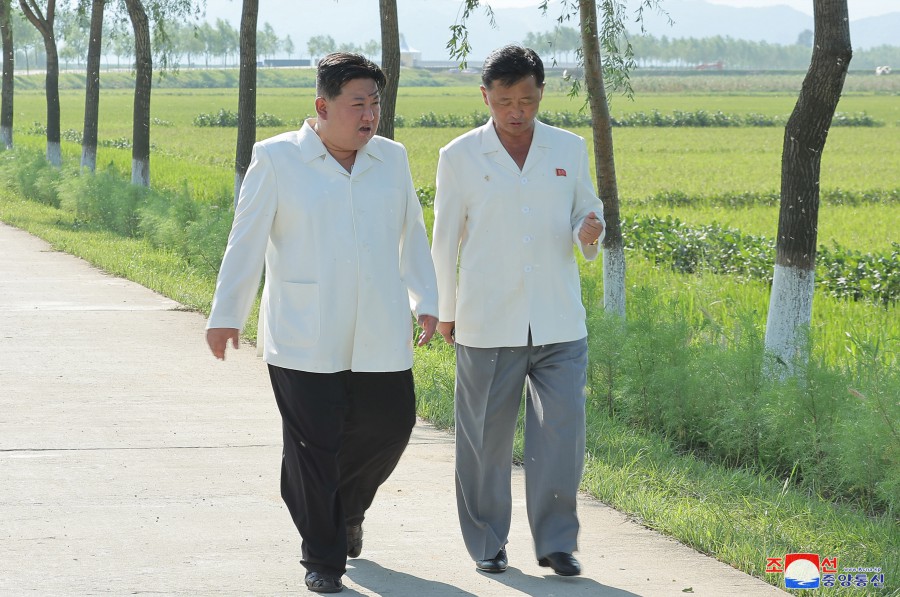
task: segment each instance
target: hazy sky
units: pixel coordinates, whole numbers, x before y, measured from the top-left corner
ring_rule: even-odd
[[[900,0],[847,0],[850,19],[857,19],[886,14],[892,12],[900,12]],[[741,7],[758,7],[763,6],[786,5],[809,15],[813,15],[813,0],[704,0],[710,3]],[[531,6],[536,7],[541,4],[541,0],[485,0],[494,8],[516,7]],[[208,5],[231,5],[240,15],[240,2],[233,0],[207,0]],[[626,0],[630,4],[635,4],[637,0]],[[661,3],[665,7],[665,0]]]
[[[848,0],[849,17],[852,20],[885,14],[892,12],[900,12],[900,2],[896,0]],[[809,15],[813,15],[813,0],[705,0],[710,3],[741,7],[752,7],[782,5],[786,5]]]
[[[892,12],[900,12],[900,0],[848,0],[848,7],[849,15],[852,20],[885,14]],[[779,5],[786,5],[809,15],[813,15],[813,0],[704,0],[710,3],[741,7],[755,7]],[[490,5],[496,8],[505,7],[536,6],[540,5],[540,0],[489,0]],[[634,3],[636,0],[629,0],[629,4]],[[661,3],[665,6],[665,0]]]
[[[350,39],[360,42],[378,37],[378,3],[371,0],[348,0],[346,10],[341,10],[341,0],[261,0],[258,14],[260,26],[271,22],[280,38],[290,34],[296,46],[298,55],[305,53],[306,39],[329,30],[339,45]],[[549,31],[555,24],[555,17],[559,11],[560,0],[551,0],[548,14],[543,16],[537,8],[542,0],[482,0],[482,4],[489,4],[495,9],[518,7],[527,8],[516,14],[514,26],[508,20],[495,31],[486,26],[471,28],[472,59],[476,60],[485,56],[485,50],[521,37],[524,31]],[[405,31],[405,37],[411,46],[419,49],[426,60],[446,59],[445,39],[449,39],[448,28],[462,4],[460,0],[397,0],[402,9],[425,11],[430,2],[434,1],[436,14],[445,25],[439,30],[439,23],[433,22],[425,40],[418,31]],[[705,2],[736,7],[788,6],[802,13],[812,16],[814,0],[660,0],[663,10],[670,6],[676,15],[685,12],[692,4]],[[849,14],[851,21],[900,11],[900,0],[848,0]],[[206,0],[206,20],[214,22],[216,18],[224,18],[236,27],[240,21],[242,0]],[[318,19],[306,7],[320,5],[326,18]],[[684,26],[665,32],[670,37],[678,37]],[[626,2],[631,12],[640,0],[618,0]],[[484,19],[480,12],[469,23],[483,23]],[[571,6],[576,0],[568,0]]]

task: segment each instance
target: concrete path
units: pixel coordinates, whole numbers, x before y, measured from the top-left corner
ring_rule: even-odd
[[[204,318],[134,283],[109,276],[23,232],[0,223],[0,595],[262,595],[307,594],[299,562],[299,539],[279,496],[280,422],[264,366],[248,345],[220,363],[209,354],[204,341]],[[350,563],[343,595],[531,597],[670,595],[747,596],[785,593],[635,524],[616,511],[586,498],[580,501],[582,578],[557,578],[535,563],[525,513],[521,470],[514,477],[515,510],[509,548],[511,567],[506,574],[491,576],[476,572],[464,549],[457,526],[453,490],[453,437],[420,421],[398,469],[381,490],[365,524],[364,555]]]

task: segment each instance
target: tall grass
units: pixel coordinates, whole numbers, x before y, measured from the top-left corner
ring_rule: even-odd
[[[649,286],[630,302],[628,323],[606,317],[593,308],[589,328],[591,363],[587,412],[587,456],[583,489],[645,524],[749,573],[779,585],[780,578],[764,574],[765,558],[800,551],[838,556],[843,566],[880,566],[885,570],[889,595],[898,590],[897,575],[900,571],[900,537],[894,505],[898,491],[897,449],[878,410],[855,404],[848,413],[846,391],[833,406],[826,403],[836,396],[818,391],[827,386],[840,395],[842,374],[812,368],[810,388],[768,386],[760,375],[760,338],[752,316],[736,326],[748,332],[726,342],[704,342],[702,329],[694,338],[683,307],[667,304],[667,294]],[[415,370],[420,414],[445,427],[453,427],[454,358],[452,348],[439,341],[417,351]],[[829,483],[840,478],[848,487],[880,487],[881,497],[865,492],[838,498]],[[831,418],[820,412],[820,425],[796,427],[812,404],[823,403]],[[520,417],[513,459],[523,459],[523,421]],[[886,392],[899,389],[895,373]],[[865,427],[861,443],[848,436],[861,431]],[[824,595],[840,594],[835,590],[821,589]],[[784,443],[785,452],[773,448]]]

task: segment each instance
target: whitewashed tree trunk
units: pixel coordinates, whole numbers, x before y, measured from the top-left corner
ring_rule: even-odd
[[[92,0],[86,72],[85,101],[82,141],[82,149],[81,168],[87,170],[92,173],[96,171],[96,164],[98,135],[100,88],[100,66],[103,43],[103,19],[106,0]]]
[[[145,159],[133,159],[132,164],[132,170],[131,183],[134,185],[138,185],[146,187],[150,187],[150,167],[149,158]]]
[[[796,374],[795,366],[798,362],[805,363],[808,356],[802,350],[801,338],[803,330],[808,330],[811,321],[815,275],[814,271],[800,267],[775,265],[766,326],[765,347],[767,355],[766,366],[767,375],[774,378],[784,378]]]
[[[46,61],[45,91],[47,106],[46,133],[47,145],[47,160],[55,167],[61,167],[60,134],[59,70],[58,55],[54,26],[56,11],[56,0],[47,0],[45,8],[42,12],[37,3],[32,0],[19,0],[20,8],[27,19],[37,30],[41,35],[44,42]]]
[[[58,168],[61,167],[62,162],[61,153],[61,145],[59,141],[52,142],[48,140],[47,145],[46,154],[48,162],[53,166]]]
[[[601,53],[598,37],[599,33],[597,8],[594,0],[578,0],[585,71],[585,80],[591,112],[595,167],[598,181],[598,195],[603,200],[606,234],[603,243],[604,310],[625,318],[625,272],[624,243],[621,230],[620,207],[614,156],[612,129],[612,121],[606,96]]]
[[[814,290],[821,165],[821,158],[834,113],[839,100],[852,53],[849,28],[847,0],[814,0],[814,48],[809,69],[804,79],[798,100],[785,128],[782,159],[780,206],[775,266],[767,322],[765,341],[770,366],[768,373],[777,377],[793,376],[797,373],[793,368],[808,361],[806,335],[809,330]]]
[[[2,47],[2,83],[0,83],[0,148],[12,149],[13,145],[14,95],[14,48],[12,28],[10,21],[11,7],[10,0],[0,0],[0,39]]]
[[[622,244],[610,249],[604,248],[603,252],[604,296],[604,311],[625,318],[625,277],[626,263]]]
[[[92,146],[82,145],[81,168],[86,169],[90,172],[96,172],[96,166],[97,150],[96,146]]]
[[[135,84],[134,97],[132,147],[132,184],[145,186],[149,186],[150,152],[150,106],[152,86],[152,60],[151,37],[148,17],[141,0],[125,0],[134,33],[135,47]]]

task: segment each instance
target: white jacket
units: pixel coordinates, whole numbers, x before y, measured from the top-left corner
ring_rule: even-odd
[[[479,348],[527,345],[529,328],[535,345],[577,340],[586,336],[585,313],[581,300],[579,271],[573,250],[574,242],[588,261],[598,257],[597,245],[582,246],[577,237],[582,221],[592,211],[602,220],[602,204],[594,192],[584,139],[574,134],[536,121],[532,143],[521,171],[502,145],[490,120],[486,125],[461,136],[441,149],[437,174],[432,252],[438,279],[440,321],[456,321],[456,340],[462,345]]]
[[[266,278],[261,307],[263,325],[259,332],[264,361],[280,367],[325,374],[340,371],[400,371],[412,367],[412,309],[417,315],[438,313],[436,283],[422,212],[414,187],[404,146],[376,135],[358,152],[351,175],[333,159],[307,121],[300,130],[279,135],[256,144],[241,190],[232,229],[218,278],[208,328],[242,328],[252,306],[265,261]]]

